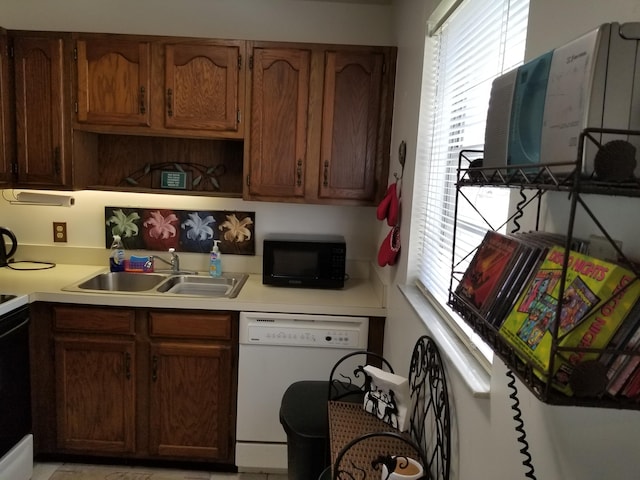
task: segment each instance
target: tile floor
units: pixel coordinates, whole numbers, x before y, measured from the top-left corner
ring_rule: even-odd
[[[250,473],[209,473],[209,480],[287,480],[287,474],[280,474]],[[36,463],[33,468],[33,476],[30,480],[49,480],[52,474],[63,464],[59,463]]]

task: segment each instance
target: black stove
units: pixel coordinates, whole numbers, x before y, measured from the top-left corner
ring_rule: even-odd
[[[17,296],[16,295],[4,294],[0,294],[0,304],[11,300],[17,298]]]

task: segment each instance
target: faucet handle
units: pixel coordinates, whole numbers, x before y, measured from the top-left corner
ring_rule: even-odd
[[[175,248],[173,247],[172,247],[168,249],[168,252],[172,254],[175,252]]]

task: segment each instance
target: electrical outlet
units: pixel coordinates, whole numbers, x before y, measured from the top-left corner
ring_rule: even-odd
[[[53,242],[67,242],[67,226],[66,222],[53,222]]]

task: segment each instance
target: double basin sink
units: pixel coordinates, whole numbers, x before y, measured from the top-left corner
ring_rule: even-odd
[[[161,296],[182,295],[199,296],[219,298],[235,298],[238,294],[248,278],[248,274],[223,273],[221,277],[213,277],[188,273],[142,273],[120,272],[105,272],[63,288],[64,291],[83,292],[116,293],[132,293]]]

